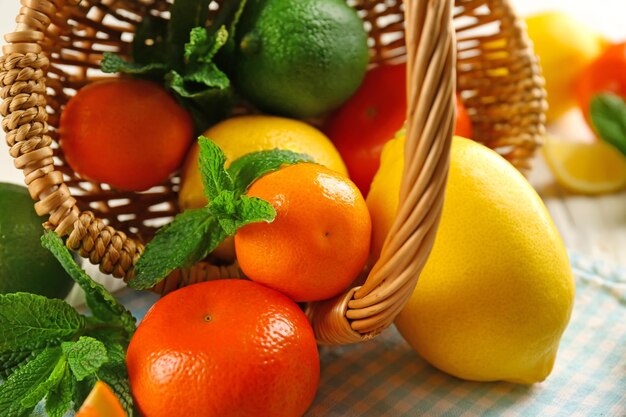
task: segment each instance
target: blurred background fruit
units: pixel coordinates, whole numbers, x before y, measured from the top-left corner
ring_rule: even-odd
[[[368,71],[362,84],[354,95],[341,107],[331,115],[324,130],[335,145],[346,163],[351,178],[365,196],[368,193],[372,180],[380,164],[380,157],[384,144],[394,137],[395,133],[403,127],[406,117],[407,106],[406,93],[406,64],[382,65]],[[472,138],[471,120],[461,100],[457,96],[456,103],[457,118],[455,134],[465,137]]]
[[[65,298],[69,293],[73,285],[73,281],[67,274],[51,253],[41,246],[40,239],[44,230],[42,225],[45,219],[36,215],[34,208],[34,203],[25,187],[13,184],[0,183],[0,293],[27,292],[38,294],[53,298]]]
[[[116,79],[89,84],[81,89],[69,101],[62,114],[60,124],[60,144],[69,165],[81,176],[99,182],[106,183],[117,189],[129,191],[143,191],[164,182],[182,163],[193,137],[193,124],[190,116],[159,84],[139,79]]]
[[[305,315],[295,303],[283,294],[253,282],[231,279],[206,282],[189,286],[166,295],[151,308],[133,336],[127,354],[127,363],[132,392],[139,409],[144,417],[197,416],[210,417],[236,416],[241,417],[301,417],[313,401],[319,381],[319,356],[313,331]]]
[[[255,182],[246,194],[268,201],[275,209],[277,214],[273,223],[256,223],[247,225],[238,231],[235,237],[236,254],[242,271],[252,280],[278,290],[297,301],[316,301],[330,298],[344,291],[362,270],[368,257],[370,247],[371,221],[365,201],[358,189],[349,179],[324,167],[309,163],[302,163],[286,167],[266,175]]]
[[[584,143],[562,140],[552,137],[547,137],[543,149],[543,154],[558,183],[567,190],[577,193],[595,195],[615,192],[626,188],[626,158],[612,146],[602,141],[598,141],[594,143]]]
[[[566,251],[547,211],[537,194],[526,180],[514,167],[493,151],[473,141],[456,137],[452,144],[451,165],[443,211],[434,247],[411,298],[396,320],[396,325],[403,336],[423,358],[436,367],[459,378],[480,381],[505,381],[521,383],[533,383],[545,379],[551,371],[561,336],[569,321],[574,299],[574,281]],[[399,191],[399,179],[403,164],[403,137],[389,144],[367,200],[375,230],[373,247],[380,247],[397,208],[395,197]]]
[[[539,58],[546,84],[547,97],[549,105],[547,116],[549,122],[555,120],[569,110],[576,104],[575,95],[575,80],[586,66],[601,53],[607,43],[605,38],[582,22],[565,13],[559,12],[545,12],[531,16],[526,19],[528,34],[533,42],[534,49]]]
[[[314,161],[331,169],[343,175],[347,175],[347,170],[338,152],[328,138],[318,130],[303,122],[286,118],[267,116],[240,116],[223,121],[206,131],[204,135],[214,141],[224,152],[227,158],[227,165],[244,155],[253,152],[278,148],[300,153],[305,153],[312,157]],[[189,153],[184,164],[182,171],[183,178],[179,195],[179,203],[181,210],[202,207],[208,203],[204,193],[198,165],[199,148],[196,142]]]
[[[581,72],[576,81],[576,93],[579,106],[588,121],[591,101],[594,96],[604,93],[612,93],[626,99],[626,41],[609,46],[593,61]]]
[[[299,117],[311,117],[335,109],[353,94],[363,80],[369,57],[366,34],[363,22],[344,0],[255,0],[248,2],[237,29],[237,62],[235,84],[243,96],[264,111],[286,116]]]

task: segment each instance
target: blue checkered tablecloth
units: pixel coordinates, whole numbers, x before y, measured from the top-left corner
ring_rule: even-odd
[[[425,363],[403,340],[393,327],[369,343],[340,347],[320,347],[322,368],[321,381],[316,400],[305,417],[412,416],[453,417],[487,416],[512,417],[554,416],[615,417],[626,416],[626,269],[613,267],[572,254],[571,259],[576,278],[577,294],[571,322],[562,340],[554,370],[545,382],[529,386],[506,383],[475,383],[460,380],[442,373]],[[142,317],[156,299],[155,295],[124,290],[118,296],[138,317]]]

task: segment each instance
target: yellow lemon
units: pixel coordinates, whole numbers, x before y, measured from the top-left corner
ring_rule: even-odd
[[[552,138],[547,138],[543,147],[543,152],[546,160],[558,183],[565,188],[576,193],[593,194],[602,194],[618,191],[626,187],[626,158],[616,150],[613,146],[601,141],[593,143],[580,143],[560,140]]]
[[[227,158],[227,164],[246,154],[253,152],[278,148],[295,152],[308,154],[314,161],[347,177],[347,169],[338,152],[332,143],[325,135],[315,128],[301,121],[279,117],[254,115],[256,116],[241,116],[225,120],[206,131],[204,135],[214,141],[224,152]],[[182,182],[179,197],[179,205],[183,209],[203,207],[207,204],[198,167],[199,146],[195,144],[188,155],[182,170]]]
[[[555,120],[575,105],[575,101],[573,83],[582,70],[596,57],[600,54],[607,44],[607,40],[583,23],[566,14],[558,12],[547,12],[535,15],[526,19],[528,34],[533,42],[535,52],[539,58],[546,84],[545,86],[548,96],[549,108],[547,114],[548,121]]]
[[[493,151],[475,142],[458,137],[453,140],[450,171],[442,217],[434,247],[413,294],[396,320],[396,325],[403,336],[422,357],[436,367],[459,378],[478,381],[507,381],[521,383],[532,383],[545,379],[551,371],[560,340],[570,317],[574,296],[574,283],[566,251],[551,219],[540,198],[526,180],[514,167]],[[403,165],[403,137],[389,143],[384,151],[380,169],[374,180],[368,201],[375,232],[374,244],[380,247],[397,208],[397,197]]]

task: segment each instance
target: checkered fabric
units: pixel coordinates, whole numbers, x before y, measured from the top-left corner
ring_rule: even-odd
[[[463,381],[447,375],[435,369],[422,360],[403,340],[394,327],[369,343],[340,347],[320,347],[322,368],[321,381],[316,399],[305,417],[330,417],[383,416],[394,417],[407,416],[458,417],[482,416],[515,417],[551,416],[612,417],[626,416],[626,270],[591,261],[577,254],[572,254],[571,258],[577,285],[576,301],[571,321],[562,340],[554,370],[545,382],[527,386],[504,383],[478,383]],[[143,317],[147,309],[156,299],[153,295],[124,290],[118,296],[139,317]]]

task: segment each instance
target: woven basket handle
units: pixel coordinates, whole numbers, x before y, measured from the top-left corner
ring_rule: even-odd
[[[454,101],[456,44],[453,23],[454,0],[404,0],[407,56],[407,90],[408,106],[404,166],[398,211],[394,222],[384,244],[381,255],[363,285],[329,301],[310,304],[307,313],[320,343],[331,344],[356,343],[373,337],[391,324],[411,295],[432,248],[442,210],[449,163],[450,145],[454,127],[455,107]]]

